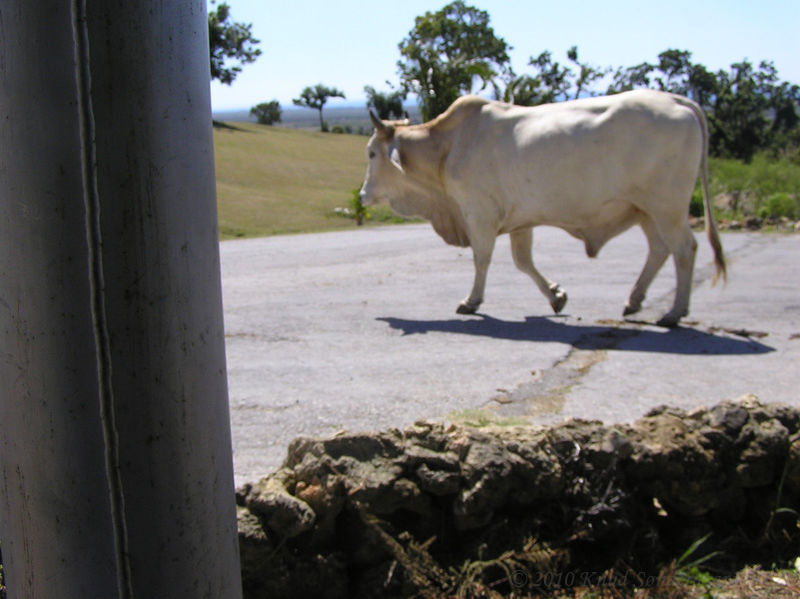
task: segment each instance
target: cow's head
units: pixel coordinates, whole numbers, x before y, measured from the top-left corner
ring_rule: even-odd
[[[370,118],[376,130],[367,144],[367,155],[368,163],[365,179],[360,192],[360,198],[363,205],[367,206],[390,199],[392,190],[402,183],[400,179],[405,176],[397,143],[396,132],[396,124],[408,124],[391,121],[382,121],[370,109]]]

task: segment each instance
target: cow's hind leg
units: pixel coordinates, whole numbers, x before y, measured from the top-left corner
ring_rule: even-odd
[[[532,258],[532,229],[526,229],[510,233],[511,251],[514,262],[519,270],[529,275],[542,293],[548,300],[555,313],[561,312],[567,301],[567,293],[556,283],[549,280],[540,274],[534,266]]]
[[[677,325],[681,317],[687,315],[689,310],[689,303],[695,259],[697,248],[697,242],[687,220],[679,230],[671,247],[676,270],[677,284],[673,307],[656,323],[661,326],[673,327]]]
[[[648,289],[653,280],[671,252],[660,235],[655,224],[649,216],[643,215],[641,226],[647,238],[649,250],[646,262],[643,269],[632,290],[623,312],[624,316],[635,314],[640,310]]]
[[[471,314],[475,313],[483,301],[485,287],[487,275],[495,242],[496,236],[493,233],[484,235],[470,235],[471,243],[473,251],[473,255],[475,271],[475,276],[472,289],[468,297],[461,302],[457,308],[456,312],[460,314]]]

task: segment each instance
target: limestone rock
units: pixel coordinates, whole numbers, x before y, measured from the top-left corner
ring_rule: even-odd
[[[528,558],[536,572],[557,556],[559,572],[601,572],[620,564],[649,574],[680,555],[691,543],[710,532],[716,547],[724,548],[726,563],[761,559],[769,563],[796,557],[800,534],[793,511],[774,509],[800,505],[800,410],[787,406],[760,403],[753,395],[688,412],[663,405],[632,424],[611,425],[574,419],[554,427],[528,426],[476,428],[421,421],[403,431],[393,430],[372,434],[340,434],[328,439],[299,438],[291,443],[282,469],[239,490],[237,497],[245,597],[399,597],[435,589],[452,594],[449,566],[513,554],[518,568]]]

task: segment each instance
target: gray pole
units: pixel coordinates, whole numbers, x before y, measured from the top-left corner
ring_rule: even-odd
[[[2,0],[0,7],[0,537],[9,598],[241,598],[219,272],[205,0],[63,0],[56,2]]]

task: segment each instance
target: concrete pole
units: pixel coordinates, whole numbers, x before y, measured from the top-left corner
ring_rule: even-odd
[[[9,598],[241,598],[222,316],[211,125],[205,0],[61,0],[54,2],[3,0],[0,4],[0,503],[0,539]]]

